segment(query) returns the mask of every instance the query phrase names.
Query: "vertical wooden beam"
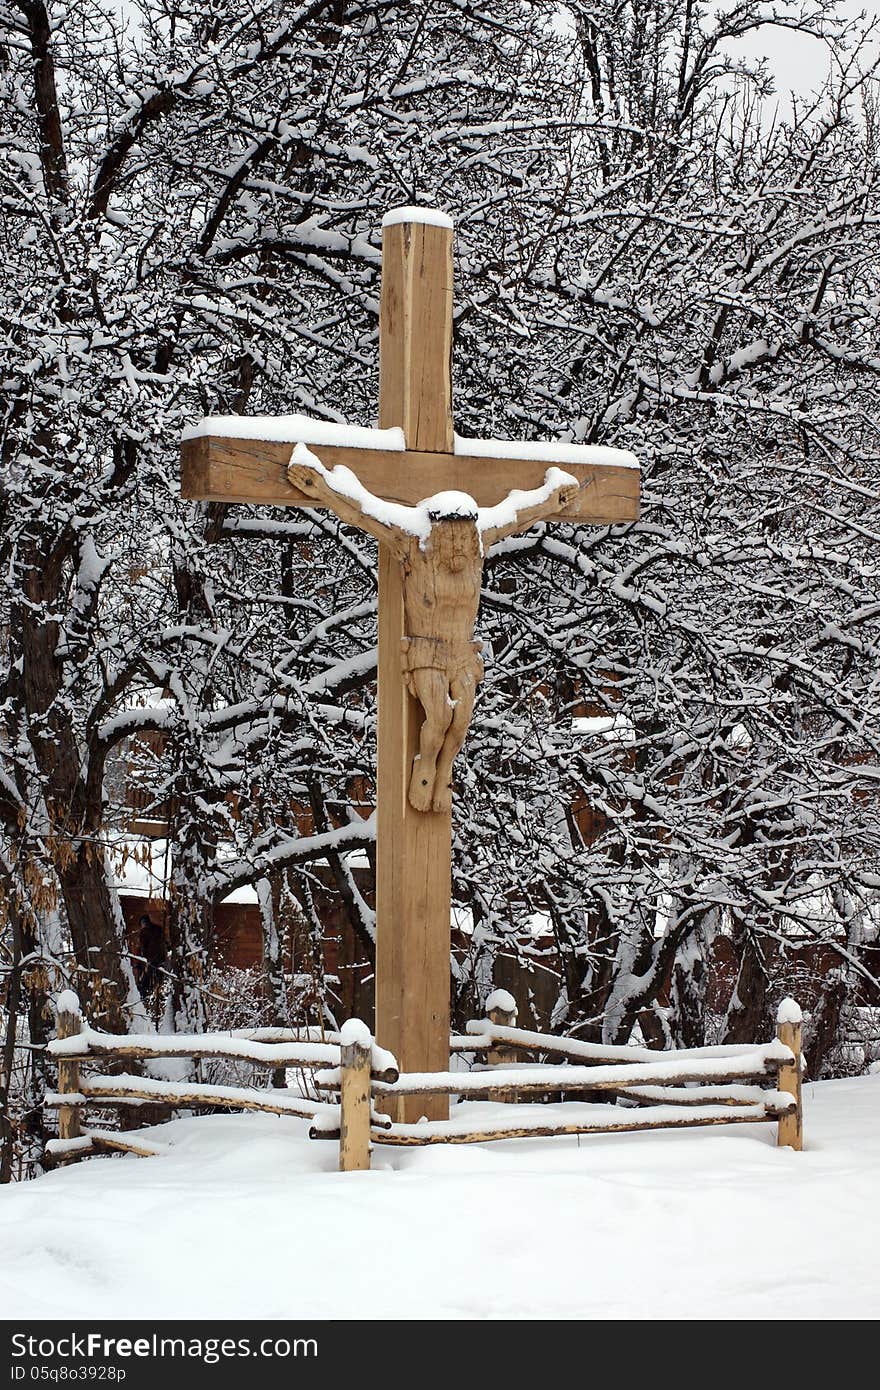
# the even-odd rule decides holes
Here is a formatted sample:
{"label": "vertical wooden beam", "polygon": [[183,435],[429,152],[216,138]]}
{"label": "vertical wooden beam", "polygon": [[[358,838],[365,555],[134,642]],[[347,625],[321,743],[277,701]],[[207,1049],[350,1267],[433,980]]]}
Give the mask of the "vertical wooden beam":
{"label": "vertical wooden beam", "polygon": [[777,1038],[793,1051],[794,1062],[780,1064],[778,1072],[778,1089],[795,1097],[797,1107],[779,1117],[777,1128],[777,1146],[790,1146],[798,1152],[803,1149],[801,1068],[802,1038],[802,1016],[800,1008],[794,1000],[785,998],[780,1005],[777,1016]]}
{"label": "vertical wooden beam", "polygon": [[[57,1038],[64,1039],[79,1035],[82,1030],[82,1020],[78,998],[73,991],[65,990],[58,999],[57,1028]],[[78,1105],[60,1105],[58,1113],[59,1137],[64,1140],[81,1138],[80,1109]],[[58,1060],[58,1090],[60,1094],[75,1094],[79,1092],[80,1082],[80,1060]]]}
{"label": "vertical wooden beam", "polygon": [[344,1171],[368,1170],[370,1165],[371,1071],[372,1039],[368,1029],[360,1020],[349,1020],[343,1027],[340,1035],[341,1049],[341,1073],[339,1170]]}
{"label": "vertical wooden beam", "polygon": [[[446,1071],[448,1067],[450,969],[451,815],[413,810],[406,793],[421,720],[421,708],[405,689],[401,668],[401,639],[404,635],[403,589],[399,564],[385,546],[380,546],[379,569],[376,1032],[379,1043],[394,1053],[402,1071]],[[411,220],[395,222],[393,213],[384,226],[380,334],[380,427],[403,427],[408,449],[450,453],[453,447],[451,388],[452,300],[452,227]],[[405,1097],[391,1099],[388,1112],[400,1122],[448,1117],[448,1097]]]}

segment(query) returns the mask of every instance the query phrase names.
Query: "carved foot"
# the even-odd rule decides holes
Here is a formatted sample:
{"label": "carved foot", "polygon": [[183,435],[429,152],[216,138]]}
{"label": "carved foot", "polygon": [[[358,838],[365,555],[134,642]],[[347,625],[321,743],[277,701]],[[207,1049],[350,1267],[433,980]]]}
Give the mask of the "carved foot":
{"label": "carved foot", "polygon": [[440,785],[437,778],[431,804],[432,810],[437,813],[446,813],[451,811],[452,805],[452,788],[450,784]]}
{"label": "carved foot", "polygon": [[430,811],[432,807],[434,787],[434,772],[422,763],[421,759],[417,757],[414,762],[412,775],[409,790],[409,802],[417,810],[424,812]]}

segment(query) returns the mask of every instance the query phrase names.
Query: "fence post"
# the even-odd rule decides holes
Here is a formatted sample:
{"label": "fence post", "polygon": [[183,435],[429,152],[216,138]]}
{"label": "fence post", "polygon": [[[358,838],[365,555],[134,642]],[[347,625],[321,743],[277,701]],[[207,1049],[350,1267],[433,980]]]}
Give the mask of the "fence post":
{"label": "fence post", "polygon": [[[56,1002],[57,1016],[57,1038],[62,1039],[76,1036],[82,1032],[82,1019],[78,996],[71,990],[64,990]],[[73,1094],[80,1090],[80,1059],[58,1059],[58,1090],[60,1094]],[[58,1112],[59,1137],[63,1140],[81,1138],[80,1107],[75,1105],[61,1105]]]}
{"label": "fence post", "polygon": [[[512,995],[504,989],[496,989],[491,993],[486,1002],[487,1015],[493,1024],[503,1027],[515,1027],[517,1012],[516,1003]],[[491,1066],[504,1066],[517,1062],[517,1050],[509,1046],[499,1045],[489,1049],[486,1062]],[[511,1089],[499,1092],[495,1097],[499,1102],[514,1103],[517,1099],[517,1092]]]}
{"label": "fence post", "polygon": [[777,1036],[780,1042],[791,1049],[794,1055],[794,1061],[780,1063],[778,1070],[778,1090],[795,1097],[797,1107],[779,1116],[777,1127],[777,1145],[790,1147],[799,1152],[803,1148],[801,1068],[802,1034],[802,1011],[794,999],[786,998],[780,1004],[777,1015]]}
{"label": "fence post", "polygon": [[368,1170],[370,1166],[371,1074],[372,1050],[372,1037],[366,1025],[361,1020],[351,1019],[344,1024],[340,1034],[341,1052],[341,1109],[339,1163],[340,1171]]}

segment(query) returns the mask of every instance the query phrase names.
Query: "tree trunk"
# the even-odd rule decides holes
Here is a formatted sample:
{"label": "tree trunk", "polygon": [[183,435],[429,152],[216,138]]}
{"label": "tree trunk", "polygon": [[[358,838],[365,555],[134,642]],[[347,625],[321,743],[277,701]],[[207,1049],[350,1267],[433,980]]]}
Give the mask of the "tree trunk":
{"label": "tree trunk", "polygon": [[57,654],[60,634],[59,622],[47,616],[64,608],[63,570],[69,556],[61,543],[50,549],[47,541],[41,547],[34,543],[24,561],[24,588],[27,602],[13,605],[11,620],[11,644],[20,658],[17,695],[25,711],[27,736],[40,779],[48,820],[47,846],[57,875],[80,979],[76,982],[89,1016],[114,1032],[126,1032],[124,1007],[133,988],[120,930],[121,919],[106,877],[103,847],[103,789],[100,779],[89,778],[64,691],[64,666]]}
{"label": "tree trunk", "polygon": [[758,1042],[771,1035],[772,1029],[767,1006],[768,975],[763,950],[755,930],[739,922],[734,932],[733,943],[739,959],[737,979],[728,1009],[723,1041],[724,1045]]}
{"label": "tree trunk", "polygon": [[831,969],[822,982],[821,991],[811,1017],[804,1047],[807,1075],[814,1080],[821,1078],[824,1061],[838,1042],[841,1017],[847,999],[847,988],[842,968]]}

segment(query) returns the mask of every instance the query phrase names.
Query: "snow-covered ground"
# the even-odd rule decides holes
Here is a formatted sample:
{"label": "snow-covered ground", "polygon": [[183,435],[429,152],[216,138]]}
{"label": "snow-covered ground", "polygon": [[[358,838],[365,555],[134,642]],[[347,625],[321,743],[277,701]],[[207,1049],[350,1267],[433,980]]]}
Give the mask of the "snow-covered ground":
{"label": "snow-covered ground", "polygon": [[308,1141],[305,1121],[254,1114],[180,1119],[151,1133],[174,1144],[166,1157],[95,1159],[0,1192],[0,1301],[5,1317],[138,1317],[669,1318],[869,1318],[880,1312],[878,1173],[880,1169],[880,1075],[805,1087],[805,1153],[776,1149],[774,1125],[664,1133],[506,1141],[489,1145],[375,1150],[373,1172],[338,1175],[336,1143]]}

